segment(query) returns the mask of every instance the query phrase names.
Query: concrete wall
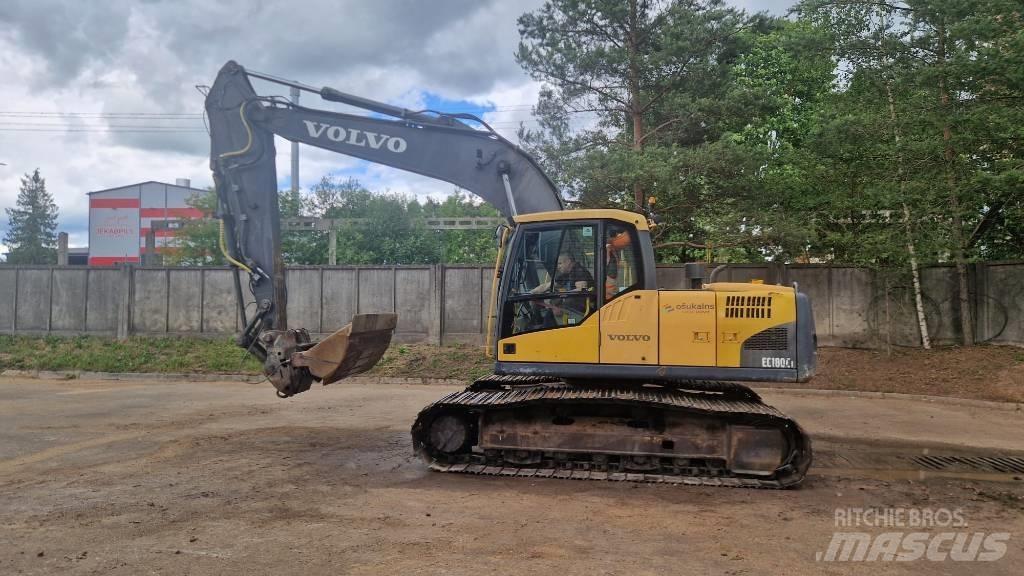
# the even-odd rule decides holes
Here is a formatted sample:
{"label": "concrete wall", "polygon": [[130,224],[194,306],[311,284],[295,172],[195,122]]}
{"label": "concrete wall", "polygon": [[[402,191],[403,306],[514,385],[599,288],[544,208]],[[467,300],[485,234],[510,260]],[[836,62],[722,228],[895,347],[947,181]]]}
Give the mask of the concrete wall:
{"label": "concrete wall", "polygon": [[[28,267],[0,266],[0,332],[21,334],[186,335],[227,336],[243,327],[234,299],[232,271],[227,268],[70,267]],[[305,327],[315,334],[327,334],[345,325],[355,313],[398,312],[397,342],[481,342],[486,331],[492,268],[477,266],[365,267],[295,267],[288,269],[290,327]],[[818,265],[729,265],[716,280],[742,282],[758,279],[770,283],[796,283],[811,297],[819,341],[822,345],[876,347],[889,340],[895,344],[915,346],[919,341],[910,286],[889,286],[890,298],[885,298],[884,282],[865,269]],[[1024,262],[993,262],[971,267],[972,309],[978,340],[1024,345]],[[955,269],[951,265],[924,268],[922,276],[930,334],[937,344],[958,343]],[[665,265],[658,268],[658,287],[677,290],[685,285],[682,265]]]}

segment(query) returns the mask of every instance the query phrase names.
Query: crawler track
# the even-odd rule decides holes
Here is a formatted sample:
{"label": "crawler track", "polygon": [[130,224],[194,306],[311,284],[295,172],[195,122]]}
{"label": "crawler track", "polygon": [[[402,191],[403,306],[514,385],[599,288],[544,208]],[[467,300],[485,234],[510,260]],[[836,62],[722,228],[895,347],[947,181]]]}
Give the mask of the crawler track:
{"label": "crawler track", "polygon": [[811,442],[795,422],[764,402],[746,387],[725,383],[659,382],[657,386],[619,386],[573,383],[547,378],[488,376],[463,391],[447,395],[421,411],[412,429],[414,448],[433,470],[471,474],[767,488],[785,488],[799,484],[811,463]]}

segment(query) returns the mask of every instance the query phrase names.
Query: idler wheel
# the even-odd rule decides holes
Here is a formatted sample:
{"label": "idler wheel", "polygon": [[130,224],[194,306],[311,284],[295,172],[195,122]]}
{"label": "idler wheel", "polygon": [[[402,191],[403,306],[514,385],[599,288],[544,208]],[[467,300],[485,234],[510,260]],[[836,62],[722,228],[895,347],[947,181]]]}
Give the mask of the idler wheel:
{"label": "idler wheel", "polygon": [[436,450],[446,454],[455,454],[465,451],[469,446],[472,439],[471,429],[465,418],[455,414],[445,414],[436,418],[430,425],[429,438],[431,446]]}

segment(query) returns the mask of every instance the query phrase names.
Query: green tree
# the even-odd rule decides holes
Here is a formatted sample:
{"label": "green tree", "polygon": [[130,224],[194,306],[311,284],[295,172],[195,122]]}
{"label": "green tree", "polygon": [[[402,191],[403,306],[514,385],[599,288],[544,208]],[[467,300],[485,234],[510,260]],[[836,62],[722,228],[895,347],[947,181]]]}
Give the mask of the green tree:
{"label": "green tree", "polygon": [[[500,215],[489,205],[472,201],[469,195],[456,190],[442,201],[430,199],[421,204],[416,199],[394,194],[370,192],[355,179],[337,180],[328,176],[314,187],[310,196],[311,213],[324,218],[338,219],[345,223],[337,230],[337,261],[342,264],[422,264],[445,263],[493,263],[495,252],[492,230],[431,230],[426,227],[425,219],[439,217],[495,217]],[[323,235],[324,259],[326,263],[326,234]]]}
{"label": "green tree", "polygon": [[1022,254],[1020,208],[1024,158],[1020,144],[1024,113],[1019,104],[1024,97],[1021,66],[1024,61],[1024,37],[1019,3],[1006,0],[910,0],[894,2],[805,0],[798,8],[803,17],[826,27],[835,37],[835,51],[847,67],[847,89],[842,96],[860,113],[867,145],[847,155],[873,167],[856,178],[863,189],[879,191],[891,210],[899,212],[907,230],[907,253],[915,244],[923,248],[918,252],[925,261],[953,260],[958,272],[958,304],[961,333],[965,344],[973,343],[967,264],[973,259],[985,257],[1012,257]]}
{"label": "green tree", "polygon": [[[493,230],[433,230],[433,235],[442,246],[442,262],[448,264],[493,264],[496,257],[496,242]],[[430,198],[423,206],[424,217],[445,217],[449,218],[466,217],[485,217],[498,218],[501,214],[489,204],[472,201],[471,196],[457,189],[440,203]]]}
{"label": "green tree", "polygon": [[[218,266],[227,264],[220,247],[221,222],[214,217],[217,207],[217,197],[213,188],[195,195],[186,200],[189,206],[200,210],[205,216],[187,220],[175,236],[177,244],[173,250],[167,252],[164,259],[168,265],[198,266]],[[307,232],[282,232],[282,252],[287,262],[295,264],[320,264],[321,250],[325,250],[326,240],[318,246],[316,237],[311,237]],[[279,209],[282,218],[306,215],[308,201],[300,194],[295,194],[290,191],[281,191],[279,195]]]}
{"label": "green tree", "polygon": [[193,194],[187,201],[188,206],[201,210],[205,217],[187,220],[175,235],[176,247],[164,253],[164,261],[167,265],[178,266],[218,266],[227,264],[219,247],[220,235],[220,221],[212,217],[217,207],[217,195],[212,188],[202,193]]}
{"label": "green tree", "polygon": [[373,193],[351,179],[340,183],[326,177],[314,191],[314,198],[332,197],[336,199],[318,215],[322,217],[347,220],[348,224],[337,230],[337,262],[347,264],[384,264],[388,265],[437,263],[441,261],[441,246],[426,227],[423,217],[422,208],[416,200],[399,194],[387,193]]}
{"label": "green tree", "polygon": [[[641,154],[645,147],[657,144],[658,136],[669,129],[695,125],[701,95],[725,75],[723,63],[730,58],[731,40],[746,25],[742,12],[727,8],[721,0],[655,2],[644,0],[550,0],[540,10],[520,16],[519,29],[522,39],[515,58],[536,79],[545,83],[538,106],[542,124],[553,138],[544,147],[542,138],[532,138],[546,160],[585,155],[588,150],[618,152],[623,169],[635,169],[628,176],[629,202],[640,207],[653,184],[643,173]],[[592,115],[593,125],[574,134],[569,131],[570,115]],[[591,179],[580,172],[562,174],[562,183],[572,189]],[[613,185],[621,193],[622,181]],[[566,167],[563,159],[554,163]]]}
{"label": "green tree", "polygon": [[788,146],[799,146],[796,132],[808,130],[815,100],[830,84],[833,65],[826,50],[813,48],[820,35],[809,27],[788,29],[785,20],[758,14],[750,16],[719,1],[615,2],[549,1],[541,10],[520,17],[520,65],[545,84],[536,110],[541,129],[519,131],[524,146],[538,156],[569,195],[584,206],[611,206],[640,210],[644,195],[657,197],[656,211],[664,222],[653,232],[659,260],[675,261],[706,257],[712,247],[716,256],[742,260],[763,259],[773,254],[760,248],[768,236],[764,220],[752,220],[765,206],[762,169],[782,138],[792,139]]}
{"label": "green tree", "polygon": [[[282,256],[287,264],[314,265],[326,263],[327,259],[326,246],[326,233],[321,231],[281,231],[281,242]],[[294,217],[319,215],[313,211],[311,199],[297,191],[285,190],[279,192],[279,213],[282,220]]]}
{"label": "green tree", "polygon": [[31,174],[26,174],[21,180],[21,184],[15,208],[6,208],[9,226],[3,241],[8,247],[7,264],[56,264],[56,233],[58,209],[52,197],[46,189],[45,180],[37,169]]}
{"label": "green tree", "polygon": [[[411,198],[396,194],[370,192],[355,179],[338,180],[328,175],[315,185],[308,195],[282,191],[279,196],[281,219],[300,216],[339,220],[341,224],[336,231],[337,241],[336,259],[339,264],[386,265],[450,263],[493,263],[495,256],[493,233],[489,230],[431,230],[426,227],[426,218],[475,216],[495,217],[499,214],[488,205],[471,201],[469,195],[456,191],[442,201],[429,200],[422,204]],[[189,199],[189,205],[201,210],[207,217],[188,221],[177,235],[178,246],[165,259],[171,265],[225,265],[219,246],[219,222],[212,217],[218,202],[212,190]],[[324,230],[310,231],[286,231],[282,233],[282,254],[287,264],[322,265],[328,262],[328,232]]]}

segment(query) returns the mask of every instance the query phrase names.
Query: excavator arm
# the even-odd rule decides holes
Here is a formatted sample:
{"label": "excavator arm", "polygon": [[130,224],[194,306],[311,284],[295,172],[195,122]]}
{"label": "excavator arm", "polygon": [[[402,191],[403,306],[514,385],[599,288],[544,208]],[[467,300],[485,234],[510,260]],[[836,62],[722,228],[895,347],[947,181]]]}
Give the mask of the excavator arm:
{"label": "excavator arm", "polygon": [[[286,397],[307,390],[315,379],[326,384],[371,369],[385,351],[397,322],[395,314],[360,314],[341,330],[314,344],[305,329],[288,329],[285,269],[282,257],[274,136],[446,181],[478,195],[510,219],[516,215],[565,209],[559,192],[533,159],[472,115],[407,110],[326,88],[317,88],[250,71],[232,61],[223,66],[207,95],[205,105],[211,137],[211,165],[218,202],[218,216],[221,221],[221,249],[231,264],[246,274],[256,308],[248,315],[240,279],[235,282],[235,292],[244,326],[237,343],[264,362],[264,371],[281,396]],[[284,99],[257,95],[249,79],[254,77],[316,93],[323,99],[358,107],[392,119],[364,116],[300,107]]]}

